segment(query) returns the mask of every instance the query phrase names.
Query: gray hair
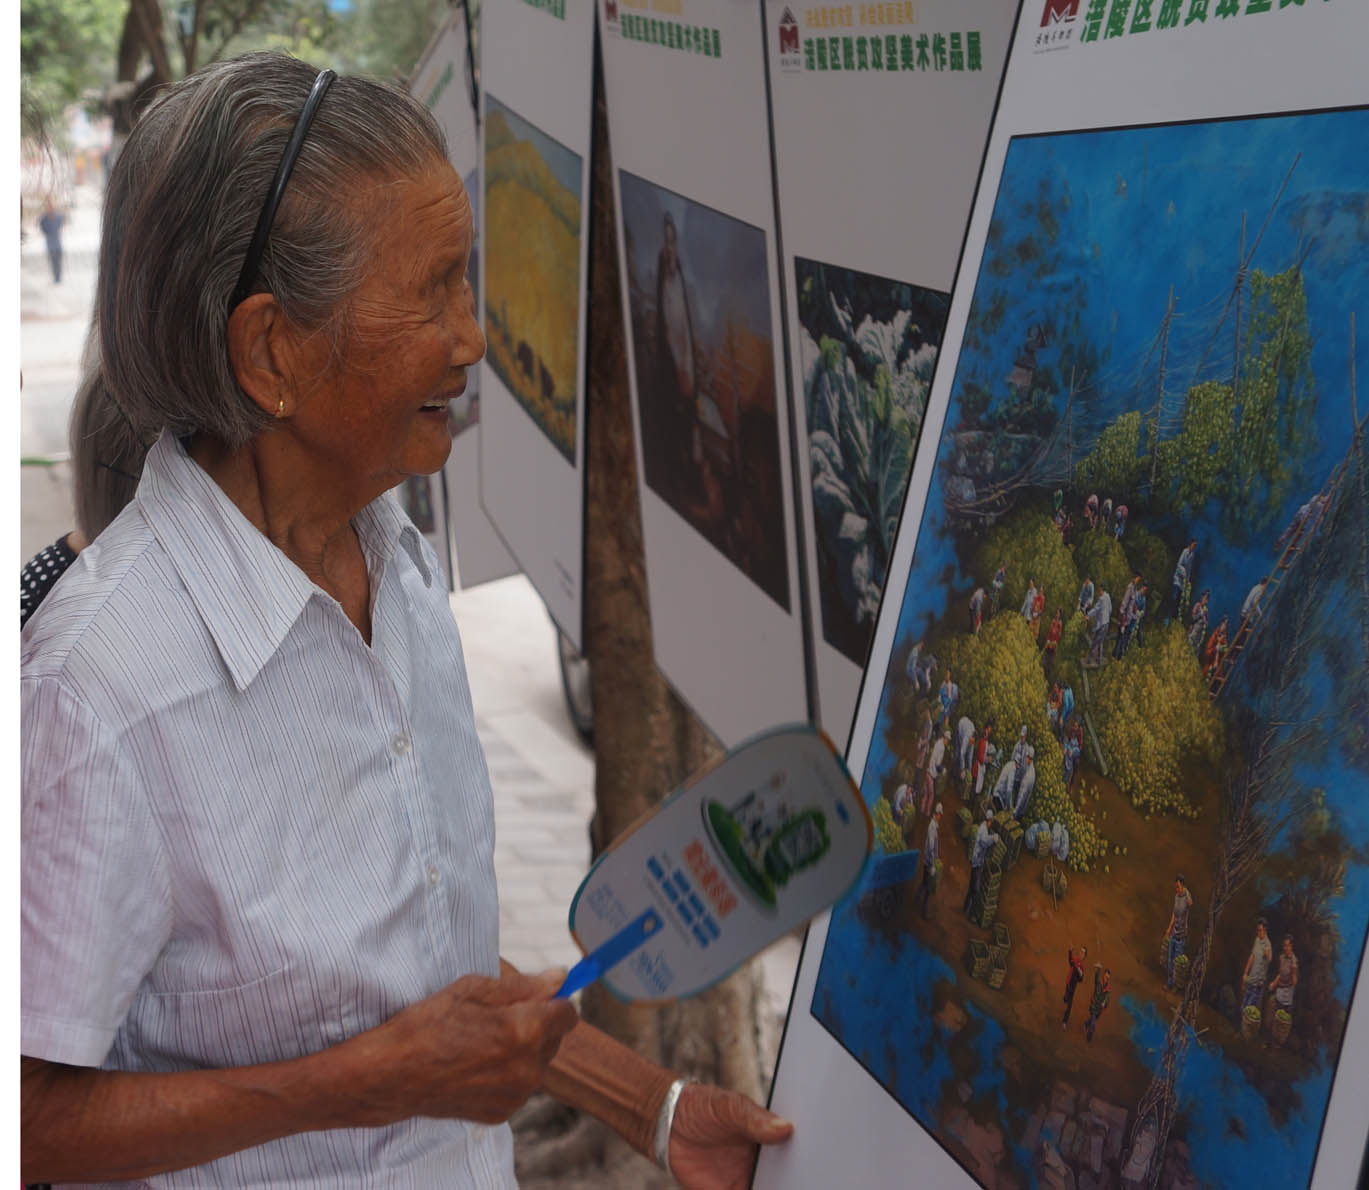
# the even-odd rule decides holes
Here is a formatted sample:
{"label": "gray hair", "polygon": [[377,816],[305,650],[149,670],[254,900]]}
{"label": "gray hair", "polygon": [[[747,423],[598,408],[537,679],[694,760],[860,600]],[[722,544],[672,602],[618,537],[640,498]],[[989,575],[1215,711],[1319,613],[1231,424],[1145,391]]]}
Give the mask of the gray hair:
{"label": "gray hair", "polygon": [[99,365],[98,329],[99,317],[95,313],[88,333],[82,357],[82,377],[72,406],[69,433],[72,458],[73,488],[77,527],[87,543],[94,540],[134,496],[146,447],[127,416],[115,405]]}
{"label": "gray hair", "polygon": [[[171,87],[140,118],[115,164],[106,195],[97,295],[100,366],[88,383],[108,387],[87,397],[88,413],[119,416],[145,449],[163,428],[181,436],[204,433],[236,449],[272,422],[238,385],[229,356],[227,334],[230,299],[274,172],[317,73],[316,67],[281,54],[255,53],[211,65]],[[444,135],[423,105],[395,87],[363,78],[339,77],[329,89],[309,130],[275,219],[253,291],[271,291],[289,322],[304,330],[321,330],[340,340],[348,302],[363,278],[383,226],[383,184],[421,172],[446,158]]]}

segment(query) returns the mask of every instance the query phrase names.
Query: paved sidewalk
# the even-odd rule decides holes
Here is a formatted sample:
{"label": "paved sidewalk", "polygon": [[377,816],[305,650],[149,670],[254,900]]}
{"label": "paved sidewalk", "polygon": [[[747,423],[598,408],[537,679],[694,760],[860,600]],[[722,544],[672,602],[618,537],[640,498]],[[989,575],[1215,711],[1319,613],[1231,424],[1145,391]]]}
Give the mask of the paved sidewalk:
{"label": "paved sidewalk", "polygon": [[20,458],[48,460],[20,468],[19,566],[74,526],[68,451],[68,418],[78,379],[80,357],[89,323],[99,237],[100,193],[95,187],[77,187],[64,236],[63,282],[56,284],[51,278],[43,237],[34,224],[27,225],[20,255],[20,364],[23,385],[18,393]]}
{"label": "paved sidewalk", "polygon": [[555,628],[527,579],[517,576],[453,594],[450,601],[462,635],[477,721],[495,795],[496,831],[496,869],[500,892],[501,953],[516,966],[532,970],[573,963],[580,955],[566,927],[570,900],[589,866],[588,823],[594,807],[592,755],[576,736],[563,705],[557,665]]}

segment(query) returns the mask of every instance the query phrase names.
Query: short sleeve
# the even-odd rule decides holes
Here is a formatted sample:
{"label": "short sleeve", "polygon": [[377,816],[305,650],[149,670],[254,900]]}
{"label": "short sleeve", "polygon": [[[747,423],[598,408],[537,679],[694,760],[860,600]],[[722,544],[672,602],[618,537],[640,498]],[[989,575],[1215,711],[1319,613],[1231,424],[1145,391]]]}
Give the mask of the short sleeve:
{"label": "short sleeve", "polygon": [[170,881],[164,848],[141,781],[114,734],[57,677],[43,676],[21,681],[21,1052],[27,1056],[74,1065],[97,1066],[104,1060],[136,992],[169,937],[171,918]]}

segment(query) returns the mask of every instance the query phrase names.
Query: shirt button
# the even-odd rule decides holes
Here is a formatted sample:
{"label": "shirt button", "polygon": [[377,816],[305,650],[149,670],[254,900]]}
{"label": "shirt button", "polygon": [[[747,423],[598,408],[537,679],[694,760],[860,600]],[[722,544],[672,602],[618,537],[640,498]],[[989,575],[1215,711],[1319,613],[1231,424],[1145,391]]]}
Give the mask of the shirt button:
{"label": "shirt button", "polygon": [[427,871],[427,877],[430,887],[436,888],[440,885],[441,879],[441,875],[439,871],[436,867],[429,867]]}
{"label": "shirt button", "polygon": [[394,753],[399,756],[403,756],[407,754],[411,748],[412,744],[409,736],[403,733],[396,733],[392,738],[391,742]]}

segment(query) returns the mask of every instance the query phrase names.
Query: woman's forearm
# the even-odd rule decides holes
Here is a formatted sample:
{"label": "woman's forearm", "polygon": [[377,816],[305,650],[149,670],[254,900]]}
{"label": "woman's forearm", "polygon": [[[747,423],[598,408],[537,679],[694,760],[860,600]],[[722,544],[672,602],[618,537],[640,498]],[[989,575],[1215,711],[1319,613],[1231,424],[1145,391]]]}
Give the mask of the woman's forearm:
{"label": "woman's forearm", "polygon": [[158,1074],[102,1071],[23,1058],[21,1068],[23,1176],[33,1181],[128,1179],[192,1166],[275,1139],[309,1131],[381,1126],[414,1116],[496,1123],[506,1120],[547,1077],[547,1065],[563,1037],[579,1022],[571,1003],[551,998],[559,980],[513,974],[499,980],[467,975],[373,1028],[330,1048],[305,1057],[246,1067]]}
{"label": "woman's forearm", "polygon": [[548,1068],[543,1088],[554,1097],[603,1121],[643,1155],[654,1156],[655,1126],[667,1093],[676,1076],[672,1072],[652,1063],[605,1033],[582,1021],[563,1039],[559,1051]]}
{"label": "woman's forearm", "polygon": [[344,1045],[305,1058],[240,1068],[169,1073],[126,1073],[63,1065],[26,1057],[21,1059],[21,1169],[25,1182],[128,1180],[193,1166],[284,1136],[321,1129],[385,1122],[367,1101],[367,1074]]}

